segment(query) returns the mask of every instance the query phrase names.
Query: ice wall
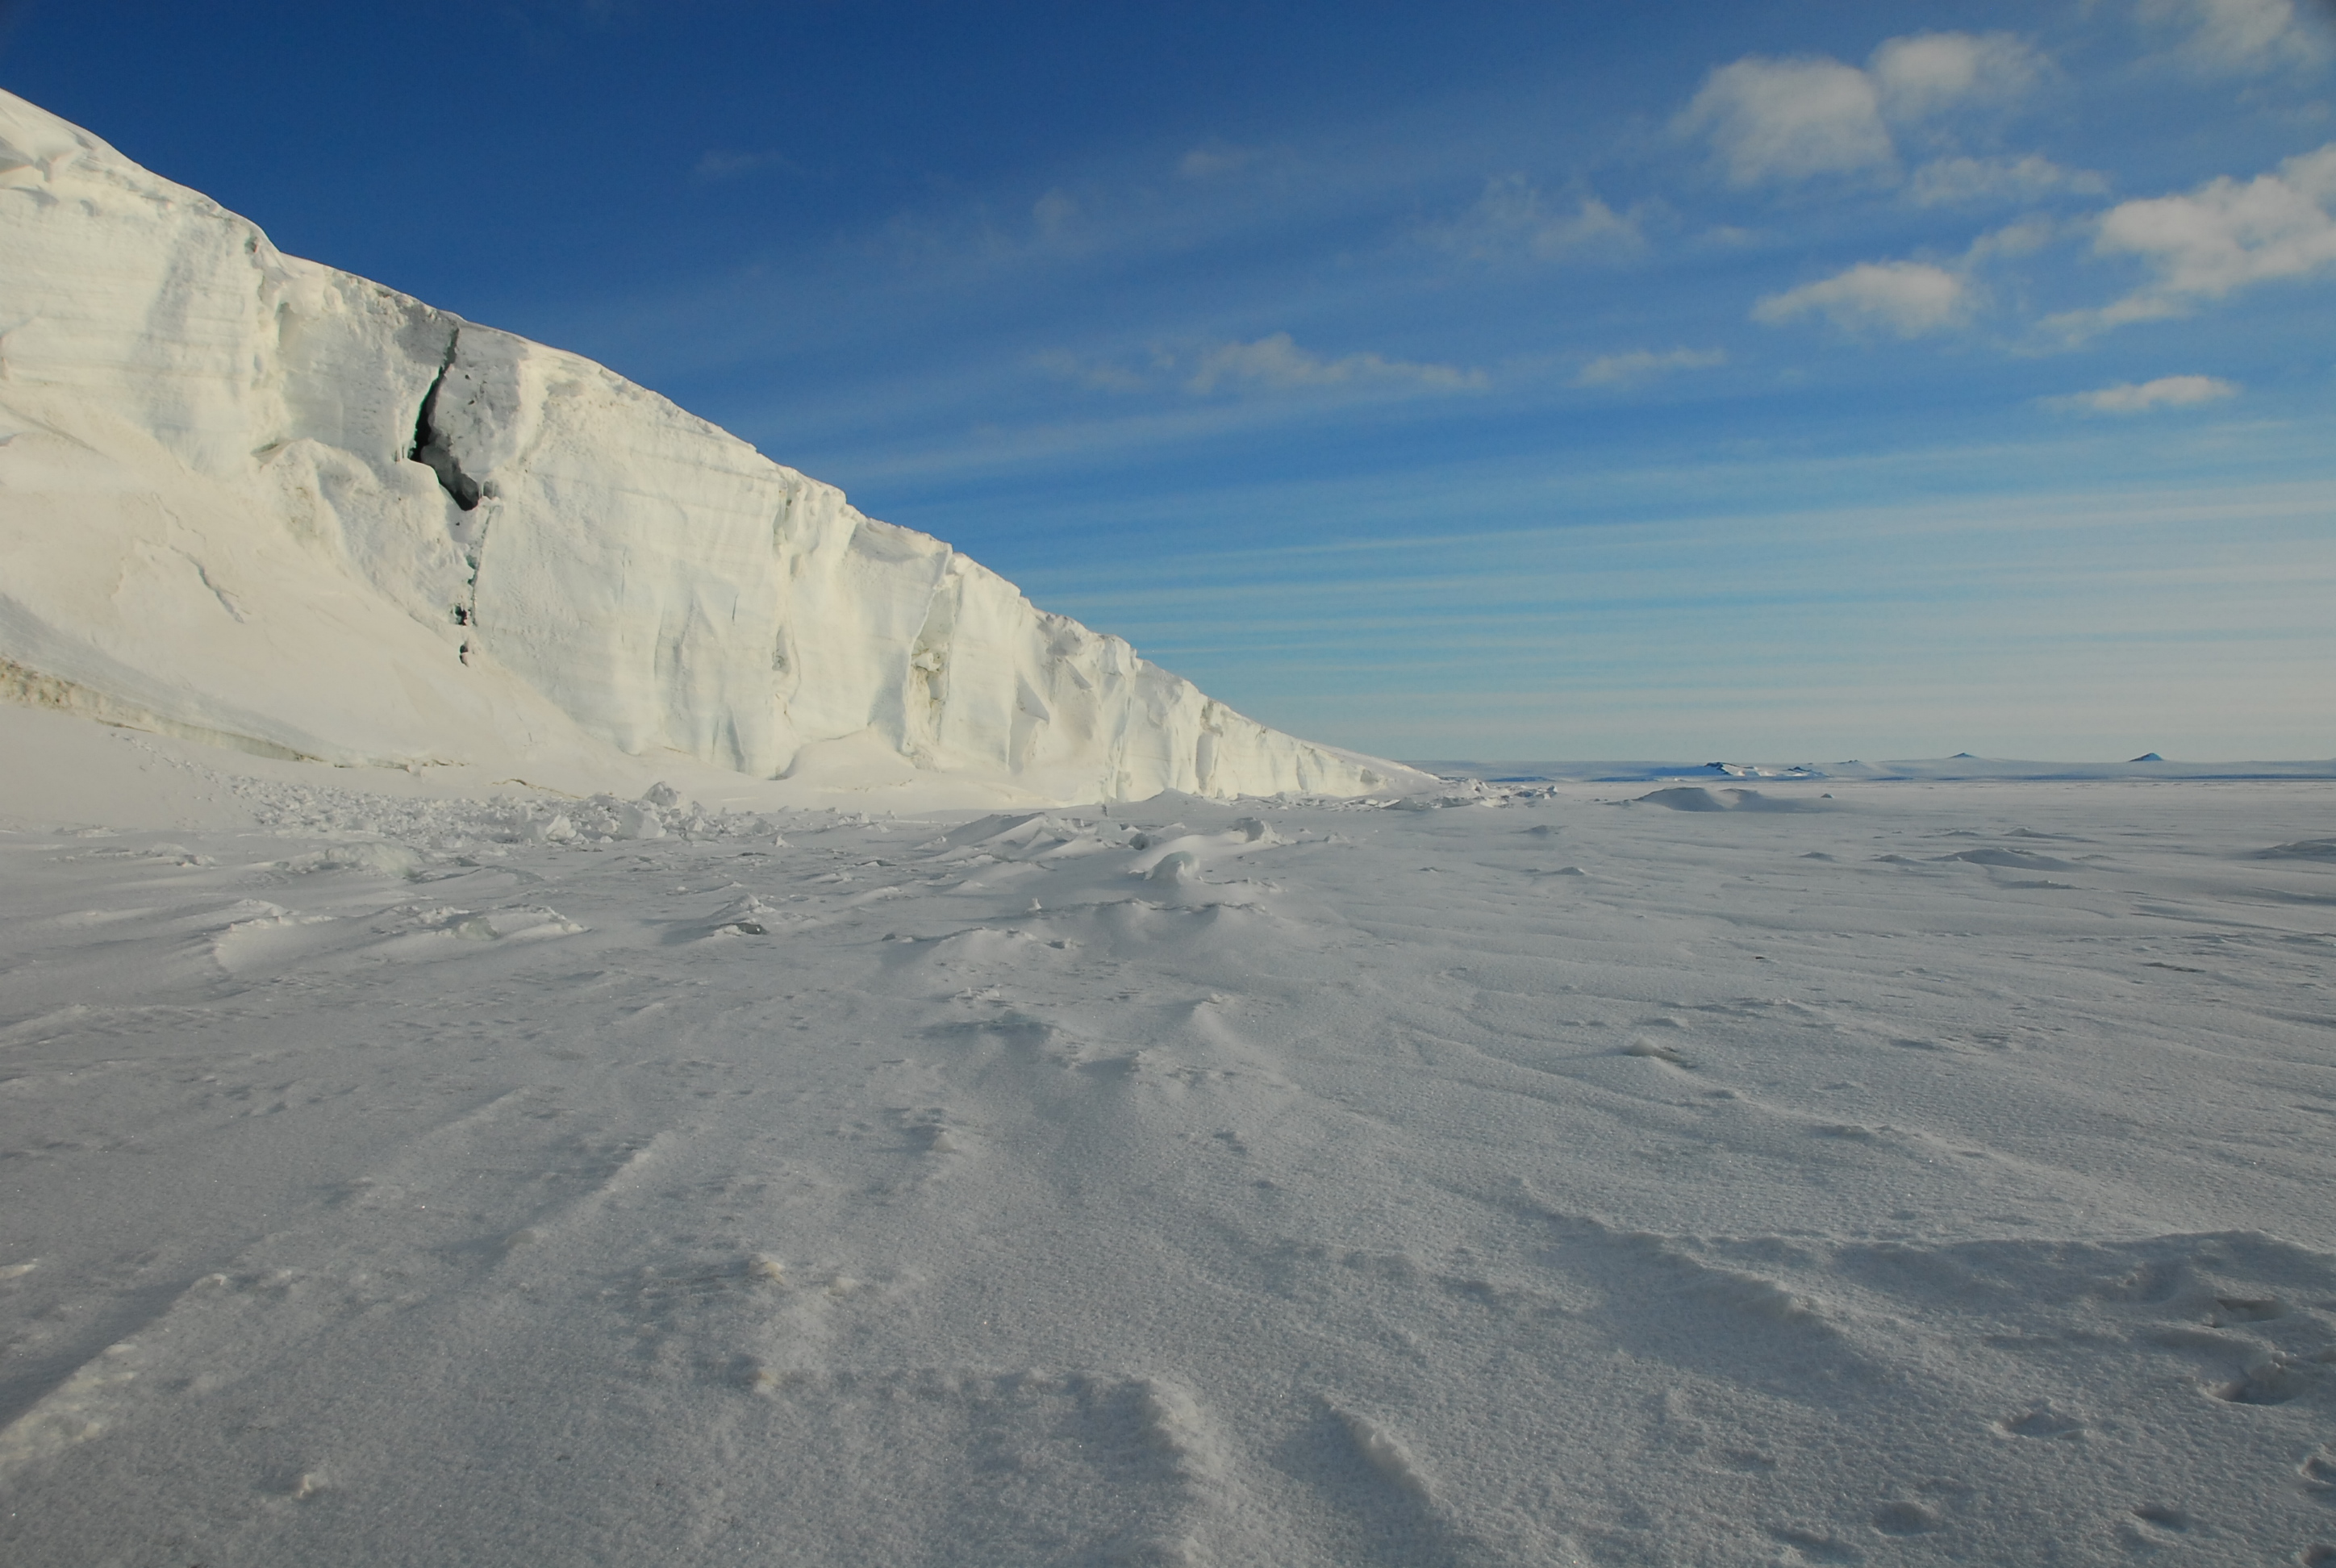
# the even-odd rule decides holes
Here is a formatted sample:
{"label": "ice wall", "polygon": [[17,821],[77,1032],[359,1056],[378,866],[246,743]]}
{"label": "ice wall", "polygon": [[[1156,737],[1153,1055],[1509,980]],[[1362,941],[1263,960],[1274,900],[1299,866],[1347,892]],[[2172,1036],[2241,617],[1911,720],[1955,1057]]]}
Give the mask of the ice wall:
{"label": "ice wall", "polygon": [[1366,793],[1406,771],[1270,731],[1139,657],[1126,643],[1036,609],[1008,583],[930,537],[861,517],[842,495],[592,362],[452,317],[372,282],[277,252],[258,229],[34,106],[0,92],[0,694],[248,747],[338,762],[515,762],[555,755],[589,771],[595,755],[679,755],[756,777],[913,772],[996,782],[1002,794],[1069,801],[1193,794]]}

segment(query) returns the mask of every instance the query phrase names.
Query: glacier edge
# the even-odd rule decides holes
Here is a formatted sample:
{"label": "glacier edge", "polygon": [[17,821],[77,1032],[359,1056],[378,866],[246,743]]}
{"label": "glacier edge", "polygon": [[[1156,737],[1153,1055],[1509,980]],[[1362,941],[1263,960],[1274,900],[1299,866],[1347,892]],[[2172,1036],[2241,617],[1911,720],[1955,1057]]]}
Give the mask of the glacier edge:
{"label": "glacier edge", "polygon": [[842,494],[592,361],[453,316],[381,285],[277,251],[254,224],[136,164],[89,132],[0,92],[0,541],[1,695],[261,752],[336,763],[556,768],[580,783],[630,776],[626,760],[686,758],[751,778],[854,781],[871,789],[940,777],[1000,800],[1098,801],[1156,794],[1361,794],[1424,782],[1406,768],[1290,737],[1232,711],[1111,637],[1035,608],[1008,582],[932,537],[861,516]]}

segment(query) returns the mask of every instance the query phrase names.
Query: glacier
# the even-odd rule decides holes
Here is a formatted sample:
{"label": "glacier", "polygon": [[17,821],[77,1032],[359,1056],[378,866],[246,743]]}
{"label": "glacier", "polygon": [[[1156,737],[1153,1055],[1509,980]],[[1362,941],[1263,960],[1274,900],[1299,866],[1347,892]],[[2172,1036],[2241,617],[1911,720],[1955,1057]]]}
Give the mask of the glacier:
{"label": "glacier", "polygon": [[1033,607],[1010,583],[929,535],[861,516],[842,495],[592,361],[455,317],[375,282],[278,252],[257,226],[24,100],[0,93],[0,696],[165,734],[341,765],[475,766],[560,788],[627,787],[686,763],[750,779],[878,793],[939,784],[966,802],[1104,802],[1159,794],[1353,795],[1428,782],[1399,765],[1293,738],[1241,716],[1111,638]]}

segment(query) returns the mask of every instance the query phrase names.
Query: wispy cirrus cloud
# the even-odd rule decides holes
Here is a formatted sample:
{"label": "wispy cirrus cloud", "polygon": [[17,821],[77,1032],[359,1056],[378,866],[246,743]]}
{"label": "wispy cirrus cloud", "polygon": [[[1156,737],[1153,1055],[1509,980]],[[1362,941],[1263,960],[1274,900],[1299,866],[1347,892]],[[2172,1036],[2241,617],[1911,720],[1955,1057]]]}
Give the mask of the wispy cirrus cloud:
{"label": "wispy cirrus cloud", "polygon": [[1280,332],[1247,343],[1233,342],[1216,346],[1201,354],[1183,385],[1194,394],[1205,395],[1223,390],[1259,389],[1273,391],[1379,385],[1442,392],[1482,389],[1490,380],[1483,371],[1445,365],[1394,360],[1368,351],[1329,359],[1299,346],[1290,333]]}
{"label": "wispy cirrus cloud", "polygon": [[1990,202],[2030,202],[2056,194],[2098,196],[2107,194],[2107,178],[2094,171],[2065,169],[2042,155],[2031,153],[2015,158],[1954,156],[1934,159],[1915,168],[1903,191],[1904,200],[1919,207],[1977,205]]}
{"label": "wispy cirrus cloud", "polygon": [[1210,141],[1188,150],[1177,161],[1176,171],[1180,178],[1189,180],[1205,180],[1239,172],[1255,162],[1259,155],[1256,150],[1220,141]]}
{"label": "wispy cirrus cloud", "polygon": [[2123,383],[2077,394],[2039,400],[2048,408],[2074,413],[2121,414],[2136,414],[2165,407],[2180,407],[2220,401],[2237,395],[2241,386],[2228,380],[2202,375],[2182,375],[2159,377],[2142,383]]}
{"label": "wispy cirrus cloud", "polygon": [[2330,33],[2324,23],[2315,24],[2296,0],[2139,0],[2136,9],[2145,21],[2182,30],[2182,54],[2195,63],[2217,71],[2258,71],[2284,65],[2311,64],[2325,60],[2331,53]]}
{"label": "wispy cirrus cloud", "polygon": [[1997,259],[2029,256],[2041,250],[2068,231],[2071,225],[2045,216],[2032,215],[1980,235],[1971,242],[1960,262],[1961,269],[1967,274],[1978,267]]}
{"label": "wispy cirrus cloud", "polygon": [[1098,390],[1119,393],[1178,391],[1194,397],[1347,390],[1387,393],[1448,393],[1483,390],[1491,384],[1485,371],[1458,365],[1394,359],[1368,351],[1331,357],[1304,348],[1286,331],[1249,341],[1221,342],[1195,349],[1156,348],[1141,363],[1085,359],[1063,352],[1039,355],[1032,362],[1053,375]]}
{"label": "wispy cirrus cloud", "polygon": [[1585,191],[1567,200],[1551,198],[1521,173],[1490,179],[1480,199],[1457,219],[1424,228],[1420,237],[1434,247],[1478,261],[1521,258],[1549,262],[1562,259],[1624,260],[1641,256],[1650,248],[1643,227],[1647,209],[1641,206],[1619,213],[1595,193]]}
{"label": "wispy cirrus cloud", "polygon": [[1586,363],[1572,380],[1575,386],[1617,386],[1635,384],[1678,372],[1717,367],[1728,364],[1728,355],[1723,349],[1694,350],[1679,347],[1663,354],[1642,349],[1598,356]]}
{"label": "wispy cirrus cloud", "polygon": [[1173,356],[1158,355],[1146,368],[1136,368],[1107,360],[1087,360],[1068,353],[1050,352],[1035,355],[1031,363],[1050,375],[1093,390],[1124,394],[1144,393],[1158,388],[1164,374],[1173,371],[1175,362]]}
{"label": "wispy cirrus cloud", "polygon": [[1761,298],[1752,309],[1753,320],[1775,326],[1812,315],[1823,316],[1839,328],[1857,334],[1880,329],[1906,339],[1960,326],[1974,305],[1971,286],[1962,275],[1929,263],[1898,260],[1858,264],[1835,276]]}

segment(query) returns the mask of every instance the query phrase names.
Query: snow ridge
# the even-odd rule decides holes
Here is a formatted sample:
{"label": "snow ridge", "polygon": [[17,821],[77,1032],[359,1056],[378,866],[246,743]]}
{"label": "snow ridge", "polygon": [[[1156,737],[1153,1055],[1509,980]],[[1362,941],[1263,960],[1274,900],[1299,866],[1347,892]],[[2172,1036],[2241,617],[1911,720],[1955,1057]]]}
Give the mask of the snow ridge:
{"label": "snow ridge", "polygon": [[279,254],[255,226],[22,100],[0,93],[0,273],[10,280],[0,332],[1,654],[13,696],[180,735],[334,763],[558,768],[582,788],[614,787],[628,759],[678,755],[746,775],[887,787],[939,775],[1005,800],[1072,802],[1154,794],[1362,794],[1419,776],[1267,729],[1139,657],[1127,643],[1035,609],[1011,585],[931,537],[862,517],[842,495],[593,362],[463,320],[363,278]]}

